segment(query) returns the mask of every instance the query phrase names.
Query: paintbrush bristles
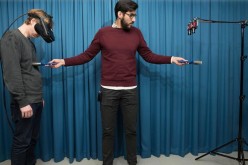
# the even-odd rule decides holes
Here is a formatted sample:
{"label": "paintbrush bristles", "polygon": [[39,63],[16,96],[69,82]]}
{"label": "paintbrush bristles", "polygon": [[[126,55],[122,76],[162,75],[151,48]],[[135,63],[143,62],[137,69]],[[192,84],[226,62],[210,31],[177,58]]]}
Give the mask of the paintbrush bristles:
{"label": "paintbrush bristles", "polygon": [[201,65],[202,63],[202,61],[193,61],[192,64]]}

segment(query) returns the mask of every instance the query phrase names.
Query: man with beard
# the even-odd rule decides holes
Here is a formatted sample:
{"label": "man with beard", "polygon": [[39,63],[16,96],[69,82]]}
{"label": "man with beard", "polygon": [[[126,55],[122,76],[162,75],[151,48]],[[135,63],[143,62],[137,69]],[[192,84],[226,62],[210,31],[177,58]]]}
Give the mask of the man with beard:
{"label": "man with beard", "polygon": [[185,65],[185,64],[179,62],[185,58],[159,55],[153,53],[148,47],[141,32],[138,28],[132,26],[136,19],[136,9],[138,8],[138,4],[130,0],[119,0],[115,6],[115,12],[116,20],[112,26],[104,27],[99,30],[95,36],[92,42],[86,51],[74,57],[63,59],[55,59],[50,62],[57,64],[51,67],[57,68],[63,65],[68,66],[78,65],[86,63],[93,59],[101,50],[102,54],[102,64],[100,100],[103,133],[102,138],[103,165],[112,165],[114,157],[114,141],[117,113],[119,106],[122,113],[125,132],[126,147],[127,153],[127,160],[129,165],[133,165],[137,164],[136,151],[136,126],[138,107],[136,72],[136,50],[140,54],[143,59],[150,63],[159,64],[169,64],[173,63],[180,66]]}

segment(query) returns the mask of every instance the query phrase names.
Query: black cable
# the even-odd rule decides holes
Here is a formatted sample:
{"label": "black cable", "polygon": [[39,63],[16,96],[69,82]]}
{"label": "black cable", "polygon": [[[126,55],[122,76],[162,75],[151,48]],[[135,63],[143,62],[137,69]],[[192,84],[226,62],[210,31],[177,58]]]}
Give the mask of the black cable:
{"label": "black cable", "polygon": [[[9,127],[11,128],[12,132],[13,133],[14,133],[14,129],[11,123],[11,121],[8,114],[7,110],[6,101],[6,96],[5,92],[6,94],[5,87],[5,86],[3,74],[3,69],[1,64],[0,63],[1,67],[2,77],[3,91],[3,105],[4,111],[6,115]],[[1,63],[1,59],[0,57],[0,61]],[[0,42],[1,44],[1,39]],[[0,56],[1,58],[1,54]]]}
{"label": "black cable", "polygon": [[[3,106],[7,119],[9,126],[14,134],[14,129],[11,123],[11,121],[8,115],[6,103],[6,96],[4,79],[3,74],[4,76],[3,71],[3,69],[1,64],[2,79],[3,89]],[[0,63],[1,61],[1,54],[0,56]],[[1,38],[0,40],[0,45],[1,43]],[[4,36],[3,34],[2,38]]]}
{"label": "black cable", "polygon": [[[9,126],[14,134],[14,129],[11,123],[11,121],[8,114],[7,110],[6,101],[6,97],[5,92],[6,94],[5,89],[5,85],[4,80],[2,77],[3,87],[3,106],[7,119]],[[2,66],[1,64],[2,75],[3,77],[3,71]]]}
{"label": "black cable", "polygon": [[2,36],[2,38],[9,29],[17,20],[25,15],[29,14],[28,13],[24,13],[26,14],[23,14],[16,18],[9,26],[5,31]]}

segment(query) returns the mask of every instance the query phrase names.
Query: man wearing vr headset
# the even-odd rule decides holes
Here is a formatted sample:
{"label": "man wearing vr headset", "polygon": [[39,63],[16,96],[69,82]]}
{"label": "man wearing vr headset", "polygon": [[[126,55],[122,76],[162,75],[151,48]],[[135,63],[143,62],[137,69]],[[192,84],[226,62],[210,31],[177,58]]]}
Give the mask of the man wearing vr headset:
{"label": "man wearing vr headset", "polygon": [[32,63],[36,61],[36,49],[34,43],[29,39],[41,36],[47,43],[54,41],[54,37],[51,29],[53,25],[52,17],[42,10],[38,9],[31,9],[28,13],[28,17],[22,25],[17,29],[7,31],[1,39],[0,48],[1,59],[5,84],[12,97],[11,104],[11,113],[13,122],[15,125],[11,154],[11,165],[34,165],[36,162],[35,153],[34,153],[37,140],[39,136],[39,131],[41,114],[44,104],[42,96],[42,82],[41,75],[37,66],[33,66]]}

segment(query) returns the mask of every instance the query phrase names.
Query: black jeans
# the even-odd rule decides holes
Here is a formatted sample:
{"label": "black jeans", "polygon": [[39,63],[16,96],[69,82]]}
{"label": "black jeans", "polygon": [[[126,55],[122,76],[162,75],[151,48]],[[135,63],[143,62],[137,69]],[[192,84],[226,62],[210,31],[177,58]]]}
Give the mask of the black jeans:
{"label": "black jeans", "polygon": [[41,114],[43,107],[43,103],[41,102],[42,103],[37,103],[31,104],[32,110],[33,108],[33,116],[30,118],[22,118],[21,116],[21,112],[18,104],[16,103],[12,103],[11,105],[12,119],[15,125],[11,155],[11,165],[33,165],[36,163],[35,152],[35,147],[37,140],[39,136],[40,124]]}
{"label": "black jeans", "polygon": [[129,164],[134,165],[137,163],[136,150],[136,127],[138,106],[137,93],[137,89],[123,90],[114,90],[102,88],[101,91],[101,114],[102,118],[103,138],[103,142],[102,146],[103,150],[103,165],[112,165],[114,157],[114,139],[116,124],[117,113],[119,106],[122,113],[123,119],[123,123],[125,131],[126,146],[127,156],[127,160]]}

